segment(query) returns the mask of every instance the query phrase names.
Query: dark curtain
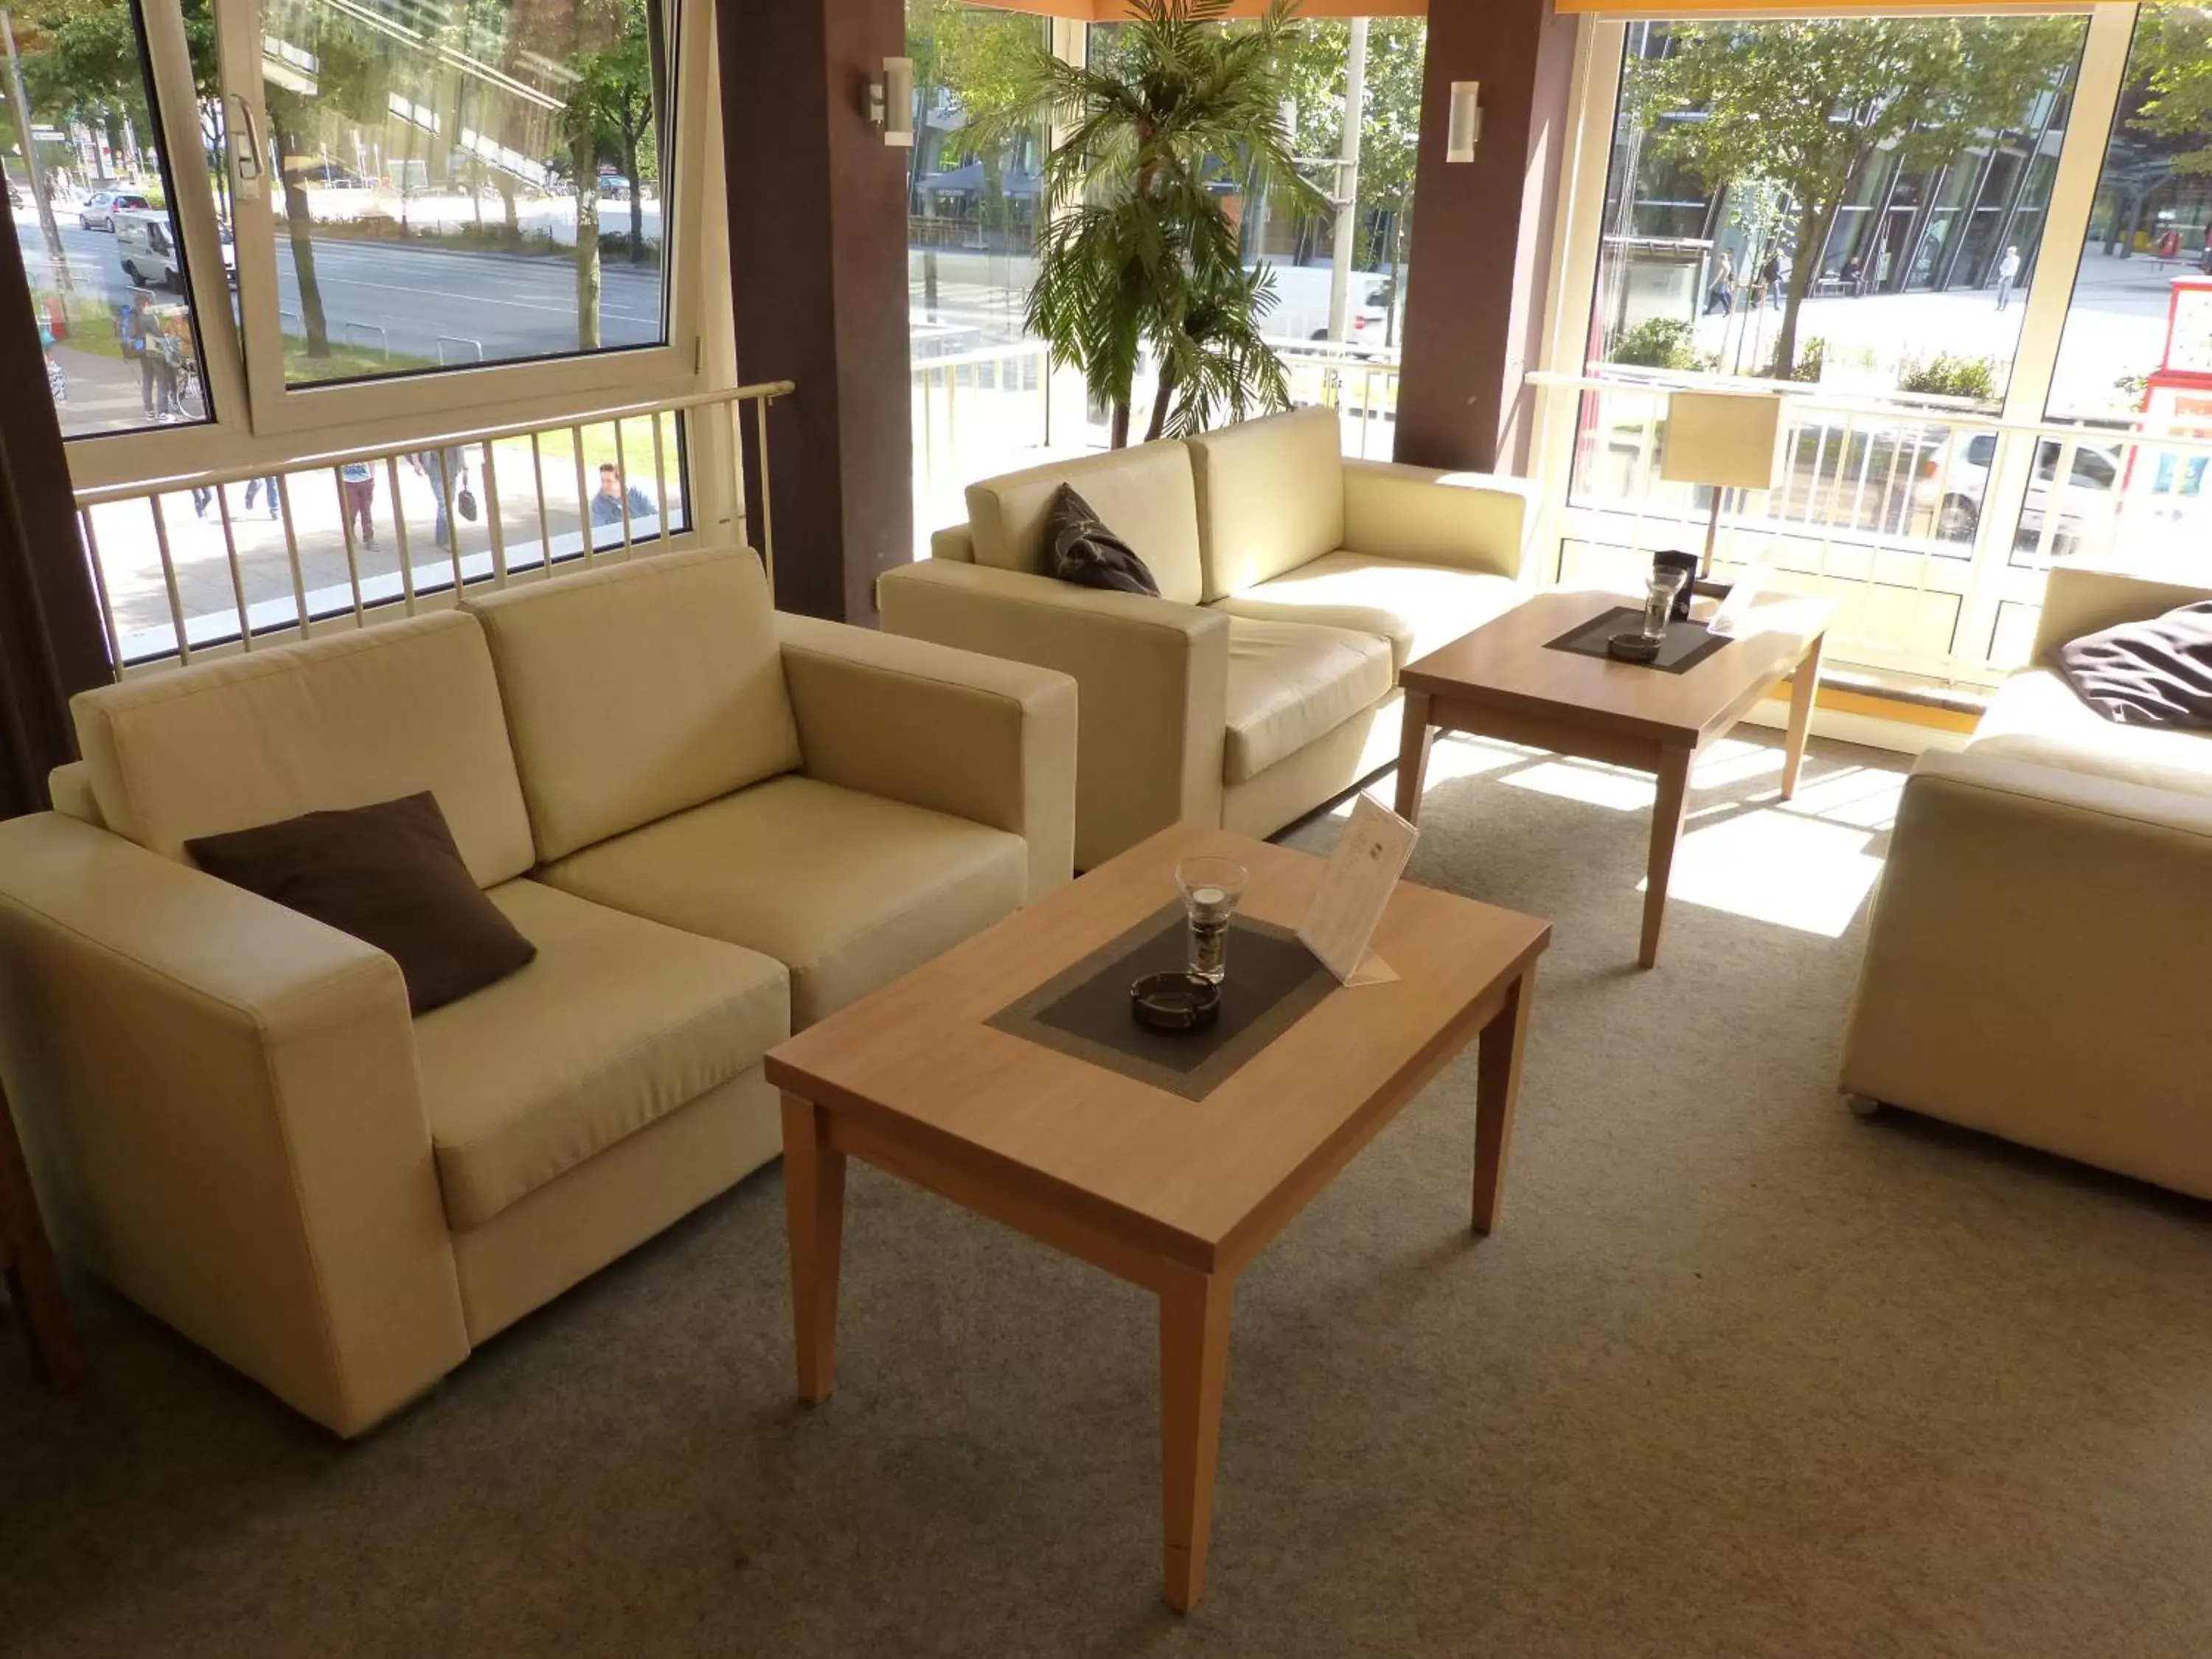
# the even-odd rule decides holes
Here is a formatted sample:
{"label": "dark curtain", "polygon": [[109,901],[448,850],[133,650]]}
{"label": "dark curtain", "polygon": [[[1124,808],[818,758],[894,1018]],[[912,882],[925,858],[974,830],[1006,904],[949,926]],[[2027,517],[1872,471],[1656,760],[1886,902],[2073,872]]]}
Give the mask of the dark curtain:
{"label": "dark curtain", "polygon": [[68,465],[56,410],[48,393],[43,350],[16,237],[0,234],[0,817],[46,809],[47,772],[76,756],[67,702],[70,694],[109,682],[111,676],[95,592],[78,534]]}

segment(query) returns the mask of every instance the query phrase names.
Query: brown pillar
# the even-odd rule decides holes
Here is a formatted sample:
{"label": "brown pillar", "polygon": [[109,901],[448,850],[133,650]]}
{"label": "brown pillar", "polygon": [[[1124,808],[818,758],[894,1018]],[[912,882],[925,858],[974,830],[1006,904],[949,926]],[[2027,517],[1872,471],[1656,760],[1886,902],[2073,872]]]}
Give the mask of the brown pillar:
{"label": "brown pillar", "polygon": [[[1547,298],[1553,227],[1568,137],[1575,19],[1554,16],[1550,0],[1434,0],[1430,9],[1395,456],[1416,465],[1525,473],[1534,405],[1522,378],[1536,364]],[[1480,82],[1483,125],[1472,163],[1445,161],[1452,82]]]}
{"label": "brown pillar", "polygon": [[867,84],[881,78],[884,58],[904,53],[903,0],[716,0],[738,369],[746,381],[791,379],[799,390],[771,411],[769,444],[780,606],[789,611],[872,624],[875,577],[912,556],[911,454],[908,367],[906,150],[889,147],[866,117]]}
{"label": "brown pillar", "polygon": [[9,389],[0,399],[0,817],[40,811],[48,805],[46,778],[51,769],[76,757],[74,729],[66,703],[70,696],[110,680],[106,638],[76,519],[74,497],[57,411],[47,392],[44,356],[19,246],[10,234],[0,240],[0,386]]}

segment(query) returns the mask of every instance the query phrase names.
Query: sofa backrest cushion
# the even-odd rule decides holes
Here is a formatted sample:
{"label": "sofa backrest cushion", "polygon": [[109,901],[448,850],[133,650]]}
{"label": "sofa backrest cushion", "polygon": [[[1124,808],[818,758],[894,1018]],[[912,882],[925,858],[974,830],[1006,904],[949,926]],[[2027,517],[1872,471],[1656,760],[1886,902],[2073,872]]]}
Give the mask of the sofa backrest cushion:
{"label": "sofa backrest cushion", "polygon": [[80,695],[71,705],[100,817],[113,832],[179,861],[185,840],[271,823],[315,811],[356,807],[427,790],[434,795],[471,874],[483,887],[523,874],[534,863],[530,828],[484,633],[472,617],[447,611],[174,670]]}
{"label": "sofa backrest cushion", "polygon": [[1188,440],[1195,475],[1205,580],[1204,602],[1209,603],[1287,572],[1345,546],[1345,513],[1340,428],[1334,410],[1318,406],[1229,426]]}
{"label": "sofa backrest cushion", "polygon": [[468,602],[488,634],[539,858],[546,861],[799,766],[800,754],[765,576],[757,554],[741,548],[640,557],[619,566],[512,589]]}
{"label": "sofa backrest cushion", "polygon": [[1187,604],[1199,603],[1202,587],[1196,495],[1189,453],[1182,443],[1164,441],[988,479],[967,488],[975,562],[1035,574],[1051,574],[1046,532],[1047,520],[1062,483],[1073,484],[1107,526],[1126,541],[1152,572],[1164,598]]}

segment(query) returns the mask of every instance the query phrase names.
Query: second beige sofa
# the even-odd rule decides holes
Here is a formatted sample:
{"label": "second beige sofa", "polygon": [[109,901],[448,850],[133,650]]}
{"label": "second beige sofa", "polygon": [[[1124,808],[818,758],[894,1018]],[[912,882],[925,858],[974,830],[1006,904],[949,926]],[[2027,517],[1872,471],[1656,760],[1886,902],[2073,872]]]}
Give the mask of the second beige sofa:
{"label": "second beige sofa", "polygon": [[[786,1034],[925,961],[1069,878],[1075,688],[1060,675],[772,611],[757,558],[739,550],[666,556],[524,587],[453,611],[137,678],[76,699],[83,762],[56,775],[56,811],[0,823],[0,1067],[70,1243],[129,1297],[334,1431],[359,1433],[434,1382],[478,1345],[775,1156],[781,1120],[760,1060]],[[434,793],[471,875],[538,951],[530,965],[460,1001],[412,1018],[397,963],[372,946],[195,869],[182,851],[188,838],[424,791]]]}
{"label": "second beige sofa", "polygon": [[[1533,517],[1528,487],[1519,480],[1343,459],[1335,412],[1317,408],[988,479],[968,489],[969,524],[936,535],[932,560],[889,573],[878,587],[886,630],[1060,670],[1080,686],[1076,866],[1090,869],[1168,823],[1188,818],[1265,837],[1395,758],[1399,668],[1496,617],[1522,598]],[[1146,561],[1160,586],[1160,598],[1075,587],[1044,573],[1046,517],[1065,482]]]}

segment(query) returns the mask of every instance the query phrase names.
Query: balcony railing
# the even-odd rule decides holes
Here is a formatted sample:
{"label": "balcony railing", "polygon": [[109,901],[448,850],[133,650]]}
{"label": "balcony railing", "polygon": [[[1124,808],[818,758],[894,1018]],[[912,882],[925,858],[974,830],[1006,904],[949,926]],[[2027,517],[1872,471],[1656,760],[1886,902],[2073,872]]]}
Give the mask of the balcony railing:
{"label": "balcony railing", "polygon": [[[2212,501],[2203,485],[2212,465],[2212,430],[2135,425],[2124,428],[2004,421],[1955,399],[1862,398],[1777,386],[1788,397],[1782,478],[1771,491],[1733,493],[1724,503],[1719,556],[1722,574],[1754,562],[1771,566],[1771,586],[1835,598],[1840,610],[1831,652],[1844,662],[1974,685],[1989,684],[2027,659],[2048,569],[2064,560],[2121,558],[2135,564],[2205,569]],[[1572,433],[1571,459],[1553,457],[1546,483],[1559,581],[1625,581],[1661,547],[1702,548],[1711,497],[1703,489],[1659,478],[1669,392],[1681,386],[1743,386],[1745,383],[1612,372],[1601,377],[1535,374],[1529,380],[1571,406],[1549,429]]]}
{"label": "balcony railing", "polygon": [[[775,579],[773,508],[765,470],[767,410],[793,383],[777,382],[594,410],[559,421],[428,430],[403,441],[287,458],[274,472],[266,463],[82,489],[76,495],[78,524],[118,677],[450,606],[463,593],[696,542],[707,536],[754,542]],[[761,511],[749,526],[739,428],[747,405],[754,419],[751,472]]]}

